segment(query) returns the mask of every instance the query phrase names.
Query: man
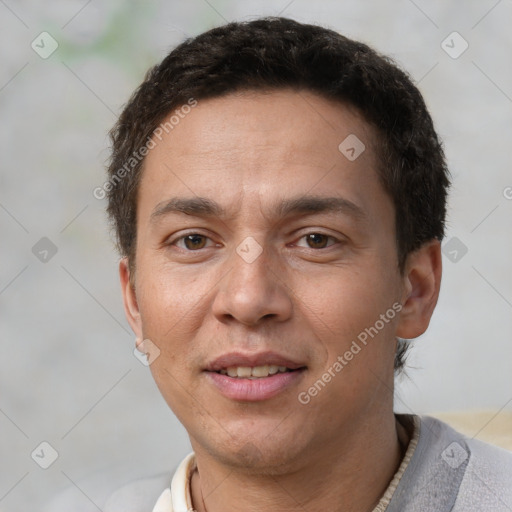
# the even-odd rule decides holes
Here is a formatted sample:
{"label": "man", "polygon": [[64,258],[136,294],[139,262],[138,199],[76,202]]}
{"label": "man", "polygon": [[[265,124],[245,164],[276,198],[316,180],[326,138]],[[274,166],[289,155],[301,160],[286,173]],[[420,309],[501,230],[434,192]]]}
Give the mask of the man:
{"label": "man", "polygon": [[426,331],[438,297],[441,277],[440,241],[443,237],[448,174],[442,149],[419,91],[389,59],[330,30],[280,17],[224,25],[182,43],[151,71],[126,106],[112,132],[113,154],[105,187],[121,253],[120,274],[126,314],[162,395],[188,432],[193,451],[158,490],[123,491],[111,500],[111,509],[138,500],[142,510],[218,512],[239,511],[427,511],[512,510],[512,457],[508,452],[464,437],[436,419],[393,413],[393,379],[403,365],[408,341]]}

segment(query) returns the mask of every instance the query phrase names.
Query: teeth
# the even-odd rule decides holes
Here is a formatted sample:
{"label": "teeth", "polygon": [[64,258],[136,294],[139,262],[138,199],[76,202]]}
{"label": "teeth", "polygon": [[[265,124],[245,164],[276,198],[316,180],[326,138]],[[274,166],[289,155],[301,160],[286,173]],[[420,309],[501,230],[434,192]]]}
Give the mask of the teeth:
{"label": "teeth", "polygon": [[239,367],[235,370],[237,370],[237,373],[238,377],[245,378],[250,377],[251,375],[251,368],[249,367]]}
{"label": "teeth", "polygon": [[248,367],[229,367],[226,369],[222,369],[218,372],[221,374],[236,378],[262,378],[270,376],[268,375],[273,375],[279,372],[283,373],[291,370],[284,366],[270,365],[262,365],[264,366]]}
{"label": "teeth", "polygon": [[252,376],[255,377],[265,377],[269,375],[269,366],[267,365],[263,365],[265,366],[260,366],[252,368]]}

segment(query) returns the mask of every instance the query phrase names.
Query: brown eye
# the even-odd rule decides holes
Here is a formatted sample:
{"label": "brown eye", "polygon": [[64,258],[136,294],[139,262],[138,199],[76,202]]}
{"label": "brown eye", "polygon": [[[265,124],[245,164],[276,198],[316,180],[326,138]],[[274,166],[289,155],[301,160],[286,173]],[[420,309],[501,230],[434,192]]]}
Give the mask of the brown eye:
{"label": "brown eye", "polygon": [[197,234],[192,234],[184,236],[182,239],[186,248],[190,250],[201,249],[205,247],[207,238],[205,236]]}
{"label": "brown eye", "polygon": [[330,237],[326,235],[318,233],[312,233],[305,236],[309,247],[316,249],[321,249],[327,247],[327,242]]}

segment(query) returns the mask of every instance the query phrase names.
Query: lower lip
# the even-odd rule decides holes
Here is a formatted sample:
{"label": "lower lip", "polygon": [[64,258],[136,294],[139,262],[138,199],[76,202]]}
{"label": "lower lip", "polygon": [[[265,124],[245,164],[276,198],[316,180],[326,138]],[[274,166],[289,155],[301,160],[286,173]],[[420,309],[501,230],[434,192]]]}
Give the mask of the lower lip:
{"label": "lower lip", "polygon": [[277,395],[287,389],[297,384],[302,377],[304,369],[300,369],[295,371],[279,373],[263,378],[252,379],[244,378],[234,378],[215,372],[205,372],[220,392],[226,397],[233,400],[246,401],[253,402],[267,400]]}

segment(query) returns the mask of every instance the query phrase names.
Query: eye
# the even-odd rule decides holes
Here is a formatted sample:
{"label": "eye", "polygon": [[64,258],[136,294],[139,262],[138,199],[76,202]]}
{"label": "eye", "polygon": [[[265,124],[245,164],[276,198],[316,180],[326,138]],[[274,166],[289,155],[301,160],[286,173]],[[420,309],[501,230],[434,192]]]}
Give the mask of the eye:
{"label": "eye", "polygon": [[[334,244],[337,240],[333,237],[325,234],[319,233],[310,233],[300,238],[300,240],[305,240],[308,247],[314,249],[323,249],[329,246]],[[333,243],[328,244],[330,239]]]}
{"label": "eye", "polygon": [[178,238],[169,245],[175,245],[182,249],[192,251],[202,249],[207,246],[207,241],[210,240],[209,238],[201,234],[195,233],[191,233]]}

